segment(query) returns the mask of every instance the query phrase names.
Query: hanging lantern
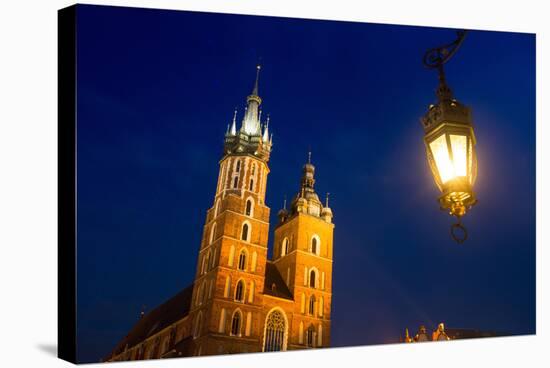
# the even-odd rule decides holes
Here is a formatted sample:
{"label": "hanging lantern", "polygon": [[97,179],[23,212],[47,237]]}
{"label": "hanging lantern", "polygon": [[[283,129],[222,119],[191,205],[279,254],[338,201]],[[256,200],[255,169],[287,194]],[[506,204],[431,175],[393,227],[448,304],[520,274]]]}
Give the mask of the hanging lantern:
{"label": "hanging lantern", "polygon": [[476,142],[472,122],[470,109],[453,98],[451,90],[446,83],[443,65],[456,51],[462,42],[466,31],[459,31],[457,40],[450,44],[430,50],[426,54],[424,58],[425,65],[431,68],[437,68],[439,72],[439,85],[436,93],[439,100],[435,105],[431,105],[421,120],[425,132],[424,136],[427,158],[434,180],[441,193],[438,199],[441,208],[457,218],[457,223],[451,226],[451,234],[456,241],[461,243],[467,239],[467,233],[465,228],[461,223],[461,219],[477,201],[475,193],[473,189],[477,175],[477,161],[475,149]]}

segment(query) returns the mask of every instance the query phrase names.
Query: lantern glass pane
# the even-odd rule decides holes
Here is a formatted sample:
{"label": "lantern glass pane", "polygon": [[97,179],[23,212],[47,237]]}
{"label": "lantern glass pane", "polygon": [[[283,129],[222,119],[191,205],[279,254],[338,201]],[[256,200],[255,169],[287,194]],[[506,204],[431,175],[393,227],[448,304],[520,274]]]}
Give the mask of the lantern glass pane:
{"label": "lantern glass pane", "polygon": [[454,176],[468,176],[467,166],[468,160],[467,141],[467,137],[463,135],[450,135],[450,139],[453,156]]}
{"label": "lantern glass pane", "polygon": [[468,140],[468,172],[470,184],[473,184],[474,177],[473,168],[473,157],[472,140],[470,137]]}
{"label": "lantern glass pane", "polygon": [[454,169],[450,157],[445,134],[443,134],[429,144],[429,146],[432,152],[437,168],[441,181],[443,184],[454,177]]}

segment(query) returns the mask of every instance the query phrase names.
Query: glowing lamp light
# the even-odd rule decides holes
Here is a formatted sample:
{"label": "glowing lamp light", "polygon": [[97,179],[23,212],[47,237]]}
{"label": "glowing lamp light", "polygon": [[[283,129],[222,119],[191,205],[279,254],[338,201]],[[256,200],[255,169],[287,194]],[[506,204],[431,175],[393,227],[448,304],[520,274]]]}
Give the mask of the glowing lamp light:
{"label": "glowing lamp light", "polygon": [[[457,50],[463,41],[467,31],[458,31],[456,40],[449,44],[428,50],[424,56],[424,63],[427,67],[437,69],[439,73],[439,85],[436,92],[438,102],[429,106],[428,110],[421,120],[424,130],[424,140],[428,163],[435,182],[441,193],[438,199],[441,208],[448,211],[450,215],[455,216],[459,222],[451,226],[451,235],[457,242],[461,243],[467,239],[467,233],[465,227],[461,225],[461,219],[477,202],[476,195],[473,189],[476,180],[478,167],[475,149],[476,140],[472,123],[471,110],[452,97],[452,93],[446,82],[443,66]],[[456,232],[462,231],[461,236]]]}
{"label": "glowing lamp light", "polygon": [[473,128],[470,122],[470,110],[465,106],[454,101],[443,107],[441,103],[436,106],[432,107],[423,120],[426,129],[424,139],[426,150],[427,158],[434,180],[441,193],[438,200],[442,209],[449,210],[450,214],[460,219],[477,201],[473,188],[477,175],[477,159],[475,149],[476,142]]}

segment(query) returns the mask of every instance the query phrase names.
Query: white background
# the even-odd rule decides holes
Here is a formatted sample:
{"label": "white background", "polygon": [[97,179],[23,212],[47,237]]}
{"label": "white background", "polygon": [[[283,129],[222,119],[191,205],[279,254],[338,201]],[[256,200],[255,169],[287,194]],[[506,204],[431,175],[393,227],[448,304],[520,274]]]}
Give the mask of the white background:
{"label": "white background", "polygon": [[[57,330],[57,17],[57,10],[73,3],[68,1],[26,1],[2,0],[0,7],[0,309],[0,367],[61,367],[71,365],[56,358]],[[446,367],[513,366],[550,366],[549,295],[548,291],[549,243],[547,210],[550,204],[546,192],[550,186],[548,175],[549,144],[548,86],[550,42],[549,17],[543,1],[428,1],[411,0],[374,2],[273,0],[239,1],[97,1],[93,4],[127,5],[148,7],[360,21],[385,23],[531,32],[537,34],[537,336],[511,337],[445,343],[394,345],[331,349],[321,351],[241,355],[116,364],[150,367],[203,367],[221,365],[230,367],[331,366],[390,366],[424,367],[438,365]]]}

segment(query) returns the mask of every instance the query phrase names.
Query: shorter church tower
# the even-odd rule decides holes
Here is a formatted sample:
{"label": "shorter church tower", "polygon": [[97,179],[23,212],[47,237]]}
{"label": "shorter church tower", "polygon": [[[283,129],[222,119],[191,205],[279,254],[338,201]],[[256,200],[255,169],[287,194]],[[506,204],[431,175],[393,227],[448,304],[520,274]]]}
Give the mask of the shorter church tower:
{"label": "shorter church tower", "polygon": [[294,311],[289,346],[296,348],[311,347],[326,347],[330,345],[330,319],[332,291],[333,233],[332,212],[328,205],[328,195],[324,207],[314,189],[315,179],[315,168],[311,161],[311,152],[308,161],[303,167],[300,189],[291,202],[290,209],[283,208],[278,214],[279,220],[274,232],[274,242],[273,261],[292,294],[294,298]]}

